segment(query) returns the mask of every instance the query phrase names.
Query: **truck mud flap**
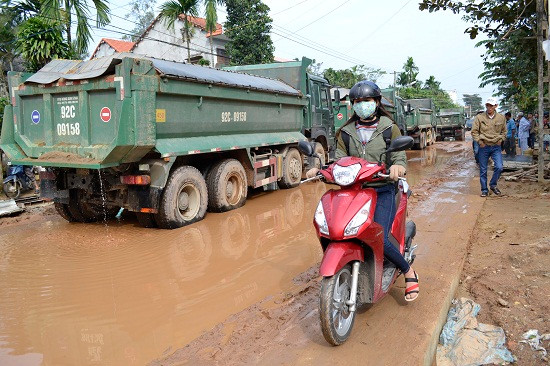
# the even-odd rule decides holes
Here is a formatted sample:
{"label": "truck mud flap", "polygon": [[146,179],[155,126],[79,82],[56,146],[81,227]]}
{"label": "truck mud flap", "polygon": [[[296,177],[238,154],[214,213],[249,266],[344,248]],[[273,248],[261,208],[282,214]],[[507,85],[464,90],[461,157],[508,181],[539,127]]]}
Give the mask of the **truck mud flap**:
{"label": "truck mud flap", "polygon": [[158,213],[159,204],[163,189],[161,188],[149,186],[128,186],[128,194],[127,207],[124,207],[130,211],[137,212]]}

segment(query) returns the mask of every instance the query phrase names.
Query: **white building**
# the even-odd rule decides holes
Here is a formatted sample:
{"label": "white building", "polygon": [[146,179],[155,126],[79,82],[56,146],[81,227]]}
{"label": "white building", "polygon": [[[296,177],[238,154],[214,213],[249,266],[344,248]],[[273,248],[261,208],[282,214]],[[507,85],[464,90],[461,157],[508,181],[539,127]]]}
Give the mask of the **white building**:
{"label": "white building", "polygon": [[116,52],[128,52],[134,47],[134,42],[111,39],[106,38],[102,38],[94,51],[89,59],[99,58],[111,55]]}
{"label": "white building", "polygon": [[[184,24],[183,15],[180,15],[180,19],[174,23],[174,28],[168,28],[166,22],[157,16],[150,26],[149,26],[135,43],[130,52],[155,58],[179,62],[187,62],[187,44],[182,40],[181,33]],[[229,40],[223,32],[221,24],[217,24],[216,30],[211,34],[206,31],[206,20],[203,18],[198,18],[189,16],[188,18],[194,27],[194,33],[190,41],[190,45],[191,63],[198,63],[201,58],[203,58],[210,62],[212,67],[217,67],[229,63],[225,50],[225,45]],[[212,38],[213,48],[213,53],[210,49],[210,38]],[[212,66],[212,59],[214,63]]]}

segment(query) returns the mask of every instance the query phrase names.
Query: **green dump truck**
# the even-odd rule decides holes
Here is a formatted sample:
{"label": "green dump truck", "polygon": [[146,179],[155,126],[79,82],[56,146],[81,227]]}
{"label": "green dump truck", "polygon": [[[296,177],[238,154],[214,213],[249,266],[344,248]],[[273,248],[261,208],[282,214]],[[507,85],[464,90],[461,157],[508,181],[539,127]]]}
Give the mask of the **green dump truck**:
{"label": "green dump truck", "polygon": [[436,142],[436,133],[435,129],[436,123],[435,106],[432,100],[428,98],[423,98],[421,99],[405,99],[404,102],[406,104],[409,111],[406,116],[407,135],[413,137],[415,142],[414,148],[419,149],[423,149]]}
{"label": "green dump truck", "polygon": [[[303,130],[316,140],[320,135],[306,128],[319,125],[318,113],[332,117],[324,92],[327,86],[324,82],[308,79],[302,66],[296,73],[302,86],[307,83],[319,92],[310,98],[300,90],[279,80],[167,61],[142,58],[132,54],[116,54],[109,57],[87,61],[53,60],[36,74],[8,73],[11,102],[6,108],[0,146],[15,164],[38,165],[47,168],[41,174],[41,196],[53,200],[58,213],[69,221],[78,222],[92,221],[116,214],[120,207],[135,212],[141,225],[175,228],[200,220],[205,216],[207,208],[211,211],[225,211],[241,207],[246,199],[248,187],[289,188],[299,184],[302,174],[303,159],[296,147],[298,141],[304,139]],[[327,139],[333,131],[327,128]]]}
{"label": "green dump truck", "polygon": [[444,141],[447,137],[455,140],[462,141],[465,139],[465,117],[464,108],[441,109],[439,112],[436,119],[436,132],[438,141]]}
{"label": "green dump truck", "polygon": [[318,155],[322,157],[323,162],[332,160],[335,155],[334,141],[335,127],[335,122],[340,117],[339,104],[332,102],[331,95],[331,87],[326,79],[306,72],[308,67],[312,61],[303,57],[301,61],[266,64],[235,66],[224,67],[224,70],[232,71],[265,77],[273,79],[281,80],[295,89],[300,91],[303,95],[308,96],[303,119],[301,132],[311,141],[316,141],[315,150]]}

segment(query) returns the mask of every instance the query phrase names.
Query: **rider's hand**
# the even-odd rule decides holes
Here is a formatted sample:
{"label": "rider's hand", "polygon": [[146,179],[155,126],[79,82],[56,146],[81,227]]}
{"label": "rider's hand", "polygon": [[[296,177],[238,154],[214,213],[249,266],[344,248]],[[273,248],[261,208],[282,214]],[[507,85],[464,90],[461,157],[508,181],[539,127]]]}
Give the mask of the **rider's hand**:
{"label": "rider's hand", "polygon": [[306,177],[308,178],[312,178],[316,176],[319,171],[319,169],[317,168],[313,168],[309,170],[306,173]]}
{"label": "rider's hand", "polygon": [[391,180],[397,181],[399,177],[403,177],[404,176],[406,171],[405,167],[404,167],[400,165],[393,165],[390,167],[389,174]]}

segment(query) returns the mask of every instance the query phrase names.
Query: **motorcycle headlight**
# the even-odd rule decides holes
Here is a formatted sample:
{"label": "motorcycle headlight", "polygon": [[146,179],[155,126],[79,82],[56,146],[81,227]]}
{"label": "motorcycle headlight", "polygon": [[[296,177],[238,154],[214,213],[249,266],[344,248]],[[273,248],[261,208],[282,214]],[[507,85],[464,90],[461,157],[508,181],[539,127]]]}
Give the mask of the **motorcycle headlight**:
{"label": "motorcycle headlight", "polygon": [[319,227],[319,229],[322,234],[329,235],[329,232],[327,223],[322,203],[322,201],[320,201],[316,210],[314,218],[316,222]]}
{"label": "motorcycle headlight", "polygon": [[344,231],[344,236],[352,236],[356,235],[359,229],[367,220],[369,216],[371,205],[371,200],[369,200],[355,215],[350,221],[346,227]]}
{"label": "motorcycle headlight", "polygon": [[361,168],[361,164],[354,164],[346,167],[336,164],[333,168],[332,174],[334,178],[335,183],[342,186],[346,186],[354,183]]}

